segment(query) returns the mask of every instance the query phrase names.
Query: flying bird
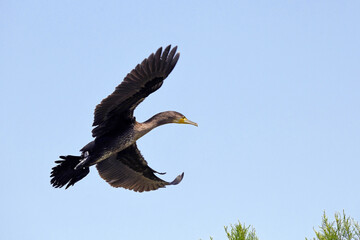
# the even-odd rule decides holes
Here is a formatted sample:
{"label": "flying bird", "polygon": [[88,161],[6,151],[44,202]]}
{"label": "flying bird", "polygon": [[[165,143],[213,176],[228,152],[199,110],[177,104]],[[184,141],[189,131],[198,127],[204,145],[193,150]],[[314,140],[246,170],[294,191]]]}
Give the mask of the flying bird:
{"label": "flying bird", "polygon": [[89,173],[89,168],[95,164],[100,176],[113,187],[120,187],[138,192],[149,191],[164,187],[168,185],[176,185],[183,179],[184,173],[180,174],[171,182],[164,181],[155,174],[164,174],[154,170],[149,166],[136,145],[136,141],[156,127],[170,123],[189,124],[197,126],[197,123],[188,120],[183,114],[173,111],[167,111],[159,113],[155,115],[143,123],[137,122],[133,114],[135,108],[147,97],[161,87],[164,81],[174,68],[179,58],[180,54],[176,53],[177,47],[171,48],[170,44],[163,52],[161,48],[140,63],[125,77],[121,84],[118,85],[113,93],[101,101],[102,102],[95,107],[92,135],[95,139],[86,145],[80,150],[81,156],[60,156],[60,160],[56,161],[56,166],[52,168],[51,176],[51,183],[53,187],[60,188],[66,185],[66,189],[82,179]]}

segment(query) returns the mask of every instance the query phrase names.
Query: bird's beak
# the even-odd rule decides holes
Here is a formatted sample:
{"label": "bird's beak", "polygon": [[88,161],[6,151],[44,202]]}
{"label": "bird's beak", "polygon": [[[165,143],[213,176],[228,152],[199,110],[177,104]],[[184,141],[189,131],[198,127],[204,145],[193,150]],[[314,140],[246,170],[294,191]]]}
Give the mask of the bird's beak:
{"label": "bird's beak", "polygon": [[193,125],[197,127],[198,127],[198,124],[187,119],[188,118],[183,118],[181,119],[180,119],[178,123],[184,124],[188,124]]}

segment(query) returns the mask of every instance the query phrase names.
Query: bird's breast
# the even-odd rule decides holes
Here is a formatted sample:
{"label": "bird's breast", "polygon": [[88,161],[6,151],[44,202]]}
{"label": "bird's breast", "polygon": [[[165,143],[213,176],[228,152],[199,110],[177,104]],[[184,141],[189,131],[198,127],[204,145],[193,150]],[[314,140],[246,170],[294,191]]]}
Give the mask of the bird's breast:
{"label": "bird's breast", "polygon": [[106,136],[95,140],[95,151],[91,154],[93,155],[92,157],[96,158],[95,163],[96,163],[100,162],[125,149],[130,146],[136,142],[135,135],[133,129],[130,129],[118,135]]}
{"label": "bird's breast", "polygon": [[135,140],[135,135],[133,129],[130,129],[117,136],[111,144],[110,150],[113,152],[119,152],[123,150],[131,145],[135,143],[136,139]]}

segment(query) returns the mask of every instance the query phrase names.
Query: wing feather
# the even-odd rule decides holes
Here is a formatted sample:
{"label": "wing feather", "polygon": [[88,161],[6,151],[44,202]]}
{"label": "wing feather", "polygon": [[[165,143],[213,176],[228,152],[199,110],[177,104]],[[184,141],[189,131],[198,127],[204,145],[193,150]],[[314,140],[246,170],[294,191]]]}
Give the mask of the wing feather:
{"label": "wing feather", "polygon": [[97,105],[95,109],[93,126],[95,127],[93,130],[93,137],[97,137],[118,129],[122,125],[130,123],[134,121],[133,115],[133,111],[139,103],[140,103],[149,95],[161,87],[164,80],[171,72],[175,66],[179,58],[180,54],[176,53],[177,47],[172,48],[169,44],[162,53],[162,48],[158,49],[155,54],[153,53],[134,68],[115,89],[113,93],[101,101],[101,103]]}
{"label": "wing feather", "polygon": [[138,192],[149,191],[154,190],[165,187],[168,185],[175,185],[181,182],[184,174],[183,173],[176,178],[172,182],[168,182],[161,179],[154,174],[157,172],[149,167],[135,144],[134,144],[128,148],[109,158],[103,161],[98,163],[96,166],[101,177],[106,181],[113,187],[121,187]]}
{"label": "wing feather", "polygon": [[154,67],[155,71],[158,71],[160,68],[159,69],[160,65],[160,60],[162,49],[163,48],[159,48],[156,52],[154,58]]}

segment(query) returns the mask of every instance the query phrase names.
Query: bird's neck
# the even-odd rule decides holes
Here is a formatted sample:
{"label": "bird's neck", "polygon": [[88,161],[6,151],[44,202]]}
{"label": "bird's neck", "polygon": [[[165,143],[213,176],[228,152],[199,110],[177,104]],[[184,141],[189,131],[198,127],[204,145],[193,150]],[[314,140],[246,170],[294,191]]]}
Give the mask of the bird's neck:
{"label": "bird's neck", "polygon": [[163,113],[160,113],[155,115],[146,121],[142,123],[136,123],[135,128],[137,133],[135,139],[136,137],[136,140],[143,136],[149,132],[153,129],[157,127],[168,123],[172,123],[168,118],[164,118],[162,117]]}

